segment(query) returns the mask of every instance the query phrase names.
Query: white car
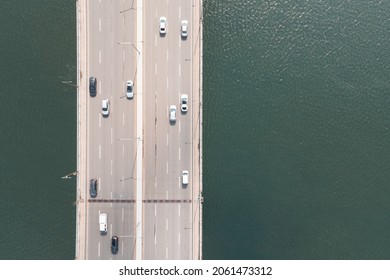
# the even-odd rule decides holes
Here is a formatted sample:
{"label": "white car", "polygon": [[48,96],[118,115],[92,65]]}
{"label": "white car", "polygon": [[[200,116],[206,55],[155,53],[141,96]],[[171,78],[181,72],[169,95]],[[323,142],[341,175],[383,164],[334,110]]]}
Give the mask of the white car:
{"label": "white car", "polygon": [[159,26],[160,34],[166,34],[167,30],[167,26],[166,25],[167,21],[166,17],[160,17]]}
{"label": "white car", "polygon": [[126,92],[127,98],[133,98],[134,95],[133,90],[133,83],[130,79],[128,82],[127,80]]}
{"label": "white car", "polygon": [[188,185],[189,179],[189,174],[188,170],[183,170],[182,173],[182,184],[184,185]]}
{"label": "white car", "polygon": [[169,118],[170,122],[176,122],[176,105],[171,105],[169,109]]}
{"label": "white car", "polygon": [[180,99],[181,107],[181,111],[183,112],[187,112],[188,110],[188,95],[184,94],[182,94]]}
{"label": "white car", "polygon": [[181,23],[181,35],[184,39],[185,38],[188,36],[188,22],[187,20],[183,20]]}
{"label": "white car", "polygon": [[109,105],[110,103],[108,99],[103,99],[102,102],[102,115],[104,116],[108,116],[109,114],[109,109],[110,105]]}

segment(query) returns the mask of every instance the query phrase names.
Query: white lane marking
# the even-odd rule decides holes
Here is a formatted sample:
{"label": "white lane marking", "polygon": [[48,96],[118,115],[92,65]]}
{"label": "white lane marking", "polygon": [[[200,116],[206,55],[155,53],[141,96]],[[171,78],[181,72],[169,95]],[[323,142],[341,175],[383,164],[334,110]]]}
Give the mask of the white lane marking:
{"label": "white lane marking", "polygon": [[181,242],[181,237],[179,232],[178,234],[178,242],[179,246]]}
{"label": "white lane marking", "polygon": [[181,76],[181,64],[179,64],[179,76]]}
{"label": "white lane marking", "polygon": [[167,91],[169,89],[169,85],[168,76],[167,79]]}
{"label": "white lane marking", "polygon": [[168,248],[166,246],[166,259],[168,259]]}
{"label": "white lane marking", "polygon": [[113,130],[112,127],[110,132],[111,134],[111,145],[113,142]]}
{"label": "white lane marking", "polygon": [[100,257],[100,241],[98,244],[98,257]]}
{"label": "white lane marking", "polygon": [[101,159],[101,145],[99,143],[99,159]]}
{"label": "white lane marking", "polygon": [[122,208],[122,222],[124,222],[124,208]]}
{"label": "white lane marking", "polygon": [[168,189],[166,192],[166,199],[168,199],[169,195]]}
{"label": "white lane marking", "polygon": [[154,236],[154,244],[158,243],[156,241],[156,235],[157,235],[155,231]]}
{"label": "white lane marking", "polygon": [[168,219],[166,219],[166,230],[168,231],[169,226],[168,225]]}
{"label": "white lane marking", "polygon": [[98,114],[99,122],[99,127],[101,127],[101,122],[102,118],[101,114]]}
{"label": "white lane marking", "polygon": [[169,61],[169,51],[167,49],[167,61]]}
{"label": "white lane marking", "polygon": [[181,148],[179,146],[179,162],[181,159]]}
{"label": "white lane marking", "polygon": [[167,164],[166,168],[167,166],[167,175],[168,173],[168,161]]}
{"label": "white lane marking", "polygon": [[112,170],[113,164],[113,160],[111,160],[111,176],[112,174],[113,168]]}
{"label": "white lane marking", "polygon": [[157,75],[157,63],[155,63],[155,75]]}
{"label": "white lane marking", "polygon": [[99,18],[99,32],[101,32],[101,18]]}
{"label": "white lane marking", "polygon": [[123,144],[122,146],[123,158],[125,155],[125,146]]}
{"label": "white lane marking", "polygon": [[101,63],[102,56],[101,51],[99,51],[99,61],[100,65]]}
{"label": "white lane marking", "polygon": [[169,135],[167,133],[167,146],[169,146]]}
{"label": "white lane marking", "polygon": [[156,205],[154,205],[155,215],[156,217],[157,215],[157,209]]}
{"label": "white lane marking", "polygon": [[182,205],[178,204],[178,214],[179,218],[181,214],[181,206]]}

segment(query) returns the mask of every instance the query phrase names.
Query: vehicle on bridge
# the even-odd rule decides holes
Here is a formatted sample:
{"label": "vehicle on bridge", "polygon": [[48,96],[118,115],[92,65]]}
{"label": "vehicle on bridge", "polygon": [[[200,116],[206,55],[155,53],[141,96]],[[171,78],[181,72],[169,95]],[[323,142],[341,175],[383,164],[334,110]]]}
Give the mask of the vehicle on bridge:
{"label": "vehicle on bridge", "polygon": [[101,213],[99,216],[99,223],[100,233],[102,234],[106,234],[107,232],[107,214],[105,213]]}

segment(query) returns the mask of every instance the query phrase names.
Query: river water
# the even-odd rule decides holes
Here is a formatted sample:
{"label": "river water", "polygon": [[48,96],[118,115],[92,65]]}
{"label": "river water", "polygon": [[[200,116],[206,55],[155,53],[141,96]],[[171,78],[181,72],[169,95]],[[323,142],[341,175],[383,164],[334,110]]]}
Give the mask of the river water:
{"label": "river water", "polygon": [[[205,259],[390,259],[390,148],[389,85],[390,2],[373,0],[337,1],[313,0],[204,0],[204,93],[203,98],[204,200],[203,255]],[[4,241],[0,243],[0,259],[73,259],[75,246],[75,179],[65,180],[61,177],[76,170],[76,89],[61,81],[76,81],[76,19],[74,1],[1,0],[0,37],[1,66],[0,84],[1,154],[0,211],[3,225],[0,229]]]}

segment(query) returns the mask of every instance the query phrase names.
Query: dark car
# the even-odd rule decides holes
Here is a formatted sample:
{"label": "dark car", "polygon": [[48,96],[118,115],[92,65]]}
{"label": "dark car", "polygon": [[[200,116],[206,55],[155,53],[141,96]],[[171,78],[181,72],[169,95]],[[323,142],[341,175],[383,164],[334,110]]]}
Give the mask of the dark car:
{"label": "dark car", "polygon": [[89,88],[90,96],[94,96],[92,97],[96,96],[96,86],[97,82],[96,77],[90,77],[89,82]]}
{"label": "dark car", "polygon": [[118,252],[119,246],[119,241],[117,236],[113,236],[111,240],[111,251],[114,255],[115,254]]}
{"label": "dark car", "polygon": [[91,179],[90,182],[90,195],[93,199],[94,198],[97,196],[97,180],[95,179]]}

